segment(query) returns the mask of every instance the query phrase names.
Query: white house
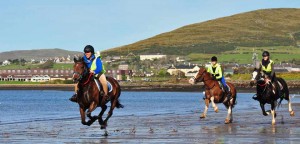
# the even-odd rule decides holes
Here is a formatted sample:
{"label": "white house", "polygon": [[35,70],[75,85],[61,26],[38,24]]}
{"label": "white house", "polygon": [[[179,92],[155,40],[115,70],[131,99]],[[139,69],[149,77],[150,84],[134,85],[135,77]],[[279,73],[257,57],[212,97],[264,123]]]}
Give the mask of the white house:
{"label": "white house", "polygon": [[4,66],[12,64],[11,63],[11,62],[7,60],[3,61],[2,65]]}
{"label": "white house", "polygon": [[171,75],[175,74],[173,73],[179,70],[183,72],[184,74],[185,72],[185,76],[194,76],[194,75],[198,70],[199,72],[200,67],[198,65],[194,65],[188,64],[190,65],[180,65],[176,66],[172,65],[172,66],[168,68],[167,72]]}
{"label": "white house", "polygon": [[31,77],[31,81],[34,82],[43,82],[50,81],[50,77],[47,75],[35,75]]}
{"label": "white house", "polygon": [[149,59],[147,60],[152,60],[157,59],[166,58],[166,55],[140,55],[140,59],[141,61],[145,60]]}

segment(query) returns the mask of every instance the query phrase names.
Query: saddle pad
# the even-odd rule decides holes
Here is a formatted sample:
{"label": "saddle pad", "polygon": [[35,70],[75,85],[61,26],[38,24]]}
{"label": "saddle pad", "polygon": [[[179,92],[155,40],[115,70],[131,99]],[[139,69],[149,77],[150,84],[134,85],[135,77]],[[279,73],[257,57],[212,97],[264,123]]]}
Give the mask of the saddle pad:
{"label": "saddle pad", "polygon": [[111,92],[113,89],[113,87],[109,81],[107,81],[108,92]]}

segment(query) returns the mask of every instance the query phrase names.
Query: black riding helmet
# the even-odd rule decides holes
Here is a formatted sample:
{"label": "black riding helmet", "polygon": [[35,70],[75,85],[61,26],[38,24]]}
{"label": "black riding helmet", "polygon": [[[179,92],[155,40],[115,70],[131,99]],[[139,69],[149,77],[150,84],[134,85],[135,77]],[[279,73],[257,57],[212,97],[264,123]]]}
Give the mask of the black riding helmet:
{"label": "black riding helmet", "polygon": [[90,53],[94,54],[94,50],[93,46],[89,45],[88,45],[86,46],[85,46],[84,51],[85,53],[92,52]]}
{"label": "black riding helmet", "polygon": [[268,51],[264,51],[262,54],[263,58],[265,56],[270,56],[270,55]]}
{"label": "black riding helmet", "polygon": [[217,57],[215,56],[214,55],[211,59],[211,61],[217,61]]}

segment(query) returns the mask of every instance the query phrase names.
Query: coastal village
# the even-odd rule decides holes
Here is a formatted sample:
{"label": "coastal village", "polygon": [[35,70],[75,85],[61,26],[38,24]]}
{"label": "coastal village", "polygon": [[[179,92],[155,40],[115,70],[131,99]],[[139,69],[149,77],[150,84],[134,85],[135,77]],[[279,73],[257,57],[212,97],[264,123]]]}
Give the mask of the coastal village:
{"label": "coastal village", "polygon": [[[171,56],[160,54],[139,55],[137,56],[131,53],[125,56],[105,56],[102,60],[106,67],[106,75],[113,77],[119,81],[127,81],[131,82],[136,80],[147,81],[159,81],[159,78],[164,77],[170,77],[178,79],[191,77],[195,75],[199,69],[201,67],[209,65],[209,63],[192,63],[188,61],[182,56]],[[10,81],[33,82],[45,82],[59,80],[63,81],[68,80],[72,80],[73,70],[72,68],[66,68],[62,67],[58,69],[48,68],[47,67],[43,68],[17,69],[0,69],[0,81]],[[223,67],[225,76],[229,77],[235,74],[241,74],[250,73],[254,66],[255,61],[258,61],[257,58],[252,58],[253,63],[248,64],[228,63],[221,63]],[[56,64],[62,64],[73,65],[73,60],[69,54],[68,56],[64,57],[60,57],[49,58],[38,60],[32,59],[29,61],[23,60],[25,64],[33,64],[40,65],[49,62]],[[300,72],[300,66],[290,63],[280,63],[275,65],[275,70],[277,73],[286,72]],[[14,60],[6,60],[0,63],[2,68],[14,64]]]}

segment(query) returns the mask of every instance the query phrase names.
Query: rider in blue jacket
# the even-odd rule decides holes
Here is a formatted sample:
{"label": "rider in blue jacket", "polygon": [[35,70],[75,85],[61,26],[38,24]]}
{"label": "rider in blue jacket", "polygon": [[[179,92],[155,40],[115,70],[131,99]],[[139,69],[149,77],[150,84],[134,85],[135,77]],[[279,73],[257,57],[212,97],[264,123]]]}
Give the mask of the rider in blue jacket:
{"label": "rider in blue jacket", "polygon": [[[105,73],[106,72],[104,68],[101,60],[101,56],[96,56],[94,50],[93,46],[89,45],[87,45],[84,49],[84,54],[83,59],[86,65],[89,70],[89,72],[94,74],[95,77],[99,77],[99,80],[102,86],[104,93],[104,98],[106,98],[106,100],[109,100],[108,93],[107,82],[106,78]],[[75,92],[76,92],[70,99],[70,101],[77,102],[77,92],[78,87],[76,84],[75,88]]]}

